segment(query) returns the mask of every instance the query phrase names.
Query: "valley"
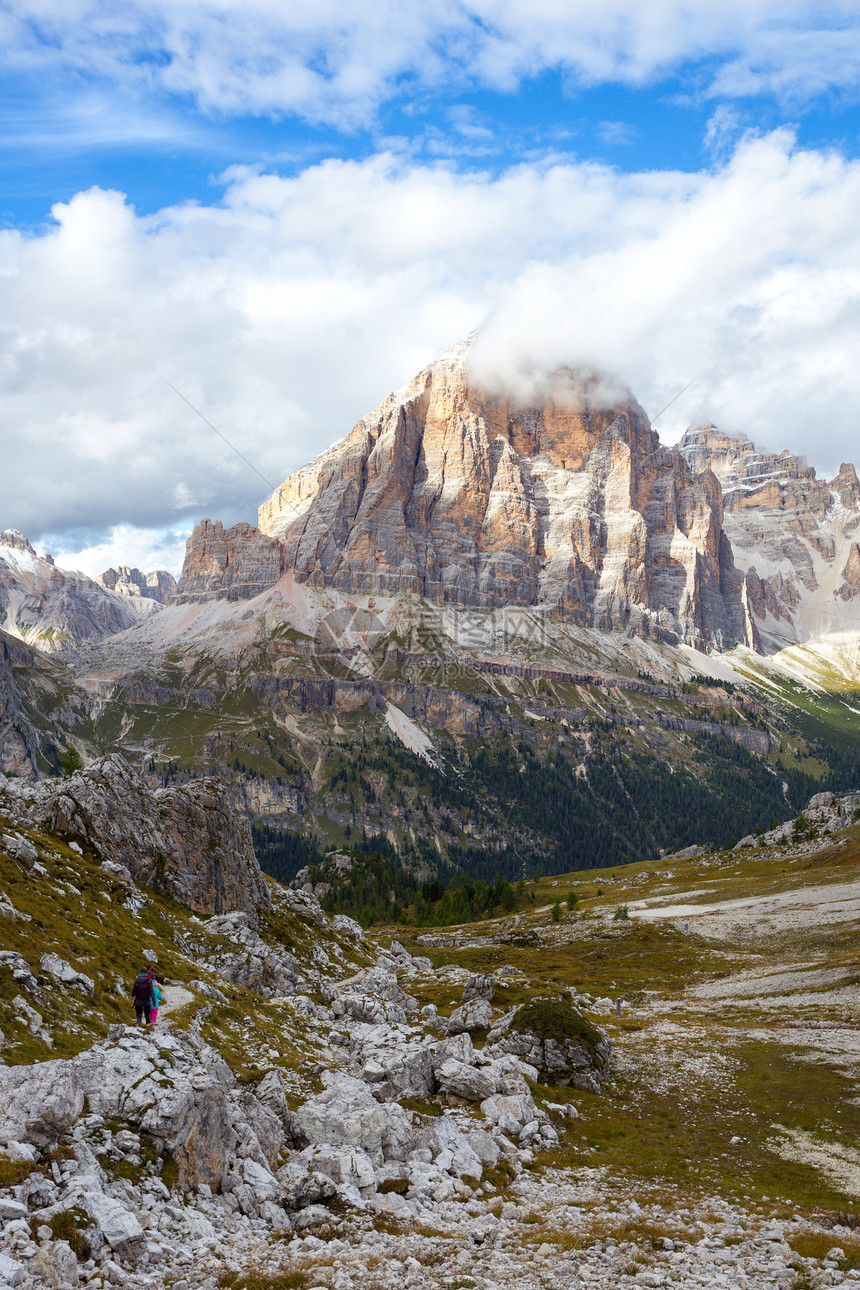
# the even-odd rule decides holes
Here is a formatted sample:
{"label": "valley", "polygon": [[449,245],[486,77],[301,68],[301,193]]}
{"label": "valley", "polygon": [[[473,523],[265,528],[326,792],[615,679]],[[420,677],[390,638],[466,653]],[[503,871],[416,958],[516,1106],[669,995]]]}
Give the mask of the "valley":
{"label": "valley", "polygon": [[[610,1286],[674,1284],[815,1286],[860,1280],[857,1070],[860,825],[843,826],[837,810],[817,803],[780,835],[741,849],[526,881],[514,911],[447,928],[378,927],[371,937],[343,915],[325,916],[311,892],[268,885],[270,902],[253,913],[195,914],[58,835],[27,826],[28,798],[8,783],[0,794],[2,913],[7,930],[0,965],[0,1017],[6,1066],[0,1067],[0,1139],[5,1143],[2,1248],[27,1287],[59,1267],[93,1285],[269,1288],[418,1285],[429,1276],[439,1285]],[[570,1000],[586,1025],[612,1042],[611,1067],[594,1087],[559,1084],[498,1046],[512,1015],[548,999]],[[76,1113],[71,1091],[55,1088],[50,1128],[30,1101],[28,1150],[11,1142],[23,1126],[8,1076],[75,1069],[87,1089],[95,1059],[120,1073],[133,1060],[140,1091],[132,1095],[127,1074],[105,1074],[103,1091]],[[170,1004],[152,1037],[129,1026],[129,969],[146,958],[155,963]],[[396,1124],[399,1146],[377,1148],[368,1116],[375,1104]],[[85,1248],[68,1236],[56,1216],[72,1205]],[[470,1020],[461,1001],[471,989],[488,1011]],[[512,1092],[514,1096],[490,1092],[501,1068]]]}
{"label": "valley", "polygon": [[[118,565],[93,579],[63,570],[12,529],[0,542],[0,1286],[149,1290],[344,1290],[422,1286],[588,1290],[641,1286],[815,1287],[860,1282],[858,1107],[860,708],[857,557],[860,487],[850,464],[827,482],[802,460],[696,425],[672,448],[661,445],[637,400],[564,367],[533,406],[475,387],[463,345],[442,356],[272,493],[254,525],[203,519],[189,538],[182,577]],[[166,996],[156,1027],[133,1026],[130,980],[148,962]]]}

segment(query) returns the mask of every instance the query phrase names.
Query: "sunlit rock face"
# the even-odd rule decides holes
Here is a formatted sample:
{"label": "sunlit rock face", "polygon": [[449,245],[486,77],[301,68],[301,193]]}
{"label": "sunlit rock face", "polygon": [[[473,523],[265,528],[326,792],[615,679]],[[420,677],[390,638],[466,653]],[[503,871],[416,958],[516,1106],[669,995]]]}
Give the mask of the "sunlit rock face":
{"label": "sunlit rock face", "polygon": [[526,406],[508,394],[480,389],[470,378],[467,346],[450,351],[359,421],[344,439],[287,480],[259,510],[260,532],[283,541],[286,565],[302,580],[351,592],[412,593],[436,602],[468,607],[532,606],[583,625],[648,633],[722,647],[741,641],[756,644],[742,582],[723,532],[721,488],[711,472],[695,474],[677,449],[662,447],[641,406],[625,391],[608,392],[602,378],[564,368],[547,380],[543,395]]}
{"label": "sunlit rock face", "polygon": [[860,553],[857,542],[860,531],[860,484],[853,464],[843,464],[832,481],[817,478],[815,469],[786,450],[778,454],[760,450],[751,440],[727,435],[712,425],[691,427],[679,443],[679,450],[694,471],[710,470],[719,481],[723,495],[724,529],[731,541],[737,565],[745,571],[748,602],[761,630],[776,642],[804,636],[804,630],[819,632],[846,628],[856,630],[856,609],[844,603],[860,595]]}
{"label": "sunlit rock face", "polygon": [[164,605],[169,603],[176,589],[176,580],[168,571],[157,570],[146,573],[126,565],[121,565],[116,568],[111,568],[98,575],[95,581],[100,585],[127,597],[149,599]]}
{"label": "sunlit rock face", "polygon": [[277,582],[285,571],[284,550],[281,542],[263,534],[251,525],[240,523],[225,530],[221,523],[206,519],[196,526],[186,545],[186,554],[182,573],[175,595],[176,603],[185,603],[224,599],[233,601],[253,598]]}

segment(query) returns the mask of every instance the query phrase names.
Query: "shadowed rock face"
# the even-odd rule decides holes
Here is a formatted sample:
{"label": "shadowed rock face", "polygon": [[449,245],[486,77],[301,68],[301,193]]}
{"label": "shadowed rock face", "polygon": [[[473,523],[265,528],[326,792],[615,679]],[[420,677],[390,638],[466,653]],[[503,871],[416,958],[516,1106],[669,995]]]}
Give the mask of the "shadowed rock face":
{"label": "shadowed rock face", "polygon": [[77,732],[86,720],[89,708],[88,695],[75,687],[67,666],[0,630],[0,773],[36,782],[41,777],[40,758],[43,766],[77,738]]}
{"label": "shadowed rock face", "polygon": [[[313,585],[356,591],[417,594],[439,603],[492,609],[518,603],[603,629],[622,628],[720,645],[755,641],[729,545],[723,537],[721,491],[712,474],[694,475],[678,451],[661,446],[638,403],[623,395],[609,407],[598,381],[565,369],[556,374],[541,406],[521,407],[506,395],[491,395],[470,383],[466,349],[454,350],[418,375],[404,392],[389,397],[327,453],[290,477],[260,509],[261,532],[284,543],[284,566]],[[198,569],[189,562],[179,590],[192,587]],[[209,537],[201,528],[189,546],[189,553]],[[258,549],[261,537],[245,534],[243,541]]]}
{"label": "shadowed rock face", "polygon": [[48,800],[34,808],[39,823],[63,836],[77,840],[103,858],[125,865],[135,879],[170,895],[200,913],[213,914],[270,905],[269,893],[255,857],[247,821],[237,816],[220,781],[208,777],[180,787],[152,791],[121,757],[114,753],[59,784]]}
{"label": "shadowed rock face", "polygon": [[33,666],[33,654],[27,647],[0,632],[0,773],[18,775],[28,779],[35,779],[38,775],[35,740],[31,737],[23,720],[20,690],[15,673],[15,668],[28,668]]}

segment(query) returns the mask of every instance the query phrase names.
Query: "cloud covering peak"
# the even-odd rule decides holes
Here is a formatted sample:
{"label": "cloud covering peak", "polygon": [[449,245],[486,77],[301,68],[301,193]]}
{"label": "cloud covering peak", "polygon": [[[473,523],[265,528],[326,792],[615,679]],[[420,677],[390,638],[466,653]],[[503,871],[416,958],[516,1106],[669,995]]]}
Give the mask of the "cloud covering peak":
{"label": "cloud covering peak", "polygon": [[2,520],[36,538],[89,531],[97,543],[122,523],[131,531],[181,530],[202,512],[226,521],[252,517],[265,486],[164,383],[165,376],[224,433],[266,479],[277,481],[346,431],[352,422],[458,338],[480,326],[473,359],[485,380],[511,379],[565,362],[596,367],[628,386],[652,415],[695,375],[700,379],[657,427],[671,439],[690,421],[712,419],[767,446],[805,452],[822,473],[856,455],[860,328],[860,164],[832,152],[798,148],[788,131],[744,138],[724,165],[709,171],[621,173],[603,164],[552,161],[517,165],[498,175],[424,166],[386,152],[360,161],[329,160],[288,178],[241,168],[226,177],[222,199],[206,206],[188,202],[139,217],[120,193],[95,188],[54,206],[52,224],[35,234],[0,231],[2,373],[0,412],[6,435],[5,464],[16,484]]}

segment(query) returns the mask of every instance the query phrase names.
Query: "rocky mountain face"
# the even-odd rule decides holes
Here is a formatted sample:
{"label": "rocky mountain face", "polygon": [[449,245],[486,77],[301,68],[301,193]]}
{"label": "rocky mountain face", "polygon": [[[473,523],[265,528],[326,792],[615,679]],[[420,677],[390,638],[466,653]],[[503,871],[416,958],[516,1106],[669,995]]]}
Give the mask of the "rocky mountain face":
{"label": "rocky mountain face", "polygon": [[256,907],[269,904],[268,890],[255,857],[247,819],[237,817],[220,781],[208,777],[183,786],[152,791],[121,756],[114,754],[73,775],[70,779],[43,786],[30,817],[39,825],[125,867],[133,878],[172,896],[202,914],[220,914],[238,910],[253,912]]}
{"label": "rocky mountain face", "polygon": [[482,391],[470,381],[467,346],[449,352],[358,423],[344,440],[288,479],[259,510],[260,532],[283,542],[285,564],[302,581],[347,592],[410,593],[436,603],[483,608],[527,605],[582,625],[660,635],[716,647],[755,642],[739,575],[723,531],[721,490],[711,473],[694,474],[679,451],[661,446],[641,407],[626,394],[608,400],[598,379],[566,369],[555,374],[542,404],[523,408],[510,397]]}
{"label": "rocky mountain face", "polygon": [[818,480],[814,469],[787,451],[771,455],[710,425],[690,428],[677,448],[661,446],[641,407],[628,395],[607,396],[602,380],[567,369],[556,372],[541,403],[522,408],[512,397],[481,390],[470,380],[467,345],[450,351],[358,423],[344,439],[288,479],[259,510],[259,529],[202,522],[191,537],[178,593],[180,601],[251,598],[277,584],[286,572],[309,586],[352,594],[412,595],[434,604],[467,610],[524,607],[583,626],[626,631],[721,651],[737,643],[770,650],[838,623],[860,590],[860,487],[854,467],[845,463],[832,481]]}
{"label": "rocky mountain face", "polygon": [[101,586],[129,597],[151,599],[163,605],[168,604],[174,595],[176,587],[176,579],[168,571],[160,570],[143,573],[138,569],[123,564],[116,568],[111,568],[96,577],[95,581]]}
{"label": "rocky mountain face", "polygon": [[176,591],[177,604],[223,599],[233,601],[253,598],[278,582],[287,569],[285,548],[277,539],[267,536],[249,524],[241,523],[225,530],[220,522],[206,519],[196,526],[188,541],[182,575]]}
{"label": "rocky mountain face", "polygon": [[[848,750],[829,736],[837,728],[851,742],[857,659],[822,650],[816,661],[815,722],[801,735],[793,717],[794,678],[809,660],[719,651],[738,642],[767,652],[851,611],[860,575],[854,472],[847,466],[830,485],[786,454],[771,460],[710,428],[689,434],[678,450],[661,447],[638,404],[592,377],[559,371],[542,401],[528,408],[476,387],[469,374],[467,349],[447,354],[360,422],[344,440],[290,479],[261,510],[261,528],[205,521],[193,531],[178,592],[167,606],[127,593],[93,583],[85,590],[114,614],[142,613],[132,630],[81,620],[94,634],[64,647],[66,691],[59,674],[5,659],[4,766],[35,777],[59,770],[59,753],[73,741],[87,763],[115,749],[141,769],[152,788],[214,776],[226,784],[233,809],[254,823],[259,852],[270,872],[288,877],[318,856],[318,845],[386,847],[421,879],[447,864],[476,878],[516,877],[524,863],[554,872],[610,862],[631,847],[650,858],[698,840],[693,823],[704,816],[712,842],[785,818],[816,785],[789,751],[801,747],[835,786],[846,779]],[[15,535],[3,549],[16,560],[21,601],[33,580],[63,577]],[[592,804],[612,818],[625,817],[624,836],[592,828]],[[830,694],[833,676],[845,678],[845,692]],[[45,614],[57,603],[46,582]]]}
{"label": "rocky mountain face", "polygon": [[66,665],[0,631],[0,773],[17,776],[26,781],[35,781],[45,773],[58,771],[62,752],[89,727],[90,707],[88,696],[76,684]]}
{"label": "rocky mountain face", "polygon": [[154,599],[120,594],[79,573],[59,570],[50,556],[39,557],[25,536],[15,530],[6,530],[0,534],[0,629],[46,652],[57,652],[70,642],[99,640],[122,631],[140,622],[141,617],[158,610]]}
{"label": "rocky mountain face", "polygon": [[727,436],[711,424],[689,428],[677,447],[693,471],[710,470],[719,481],[723,493],[724,527],[739,567],[745,571],[748,606],[766,640],[778,645],[804,634],[804,622],[811,630],[826,628],[828,620],[856,629],[857,613],[848,603],[860,595],[860,551],[857,540],[860,529],[860,486],[854,466],[845,462],[831,481],[817,479],[815,469],[786,450],[777,455],[761,451],[749,439]]}

